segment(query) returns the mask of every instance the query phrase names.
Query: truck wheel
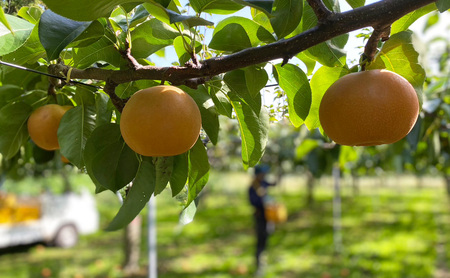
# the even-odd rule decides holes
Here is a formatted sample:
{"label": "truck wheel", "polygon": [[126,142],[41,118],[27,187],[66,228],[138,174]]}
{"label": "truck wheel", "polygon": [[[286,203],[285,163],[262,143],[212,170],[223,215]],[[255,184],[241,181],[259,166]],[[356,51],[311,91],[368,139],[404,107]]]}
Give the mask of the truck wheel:
{"label": "truck wheel", "polygon": [[79,236],[76,227],[72,225],[65,225],[60,228],[56,234],[56,235],[53,240],[53,245],[62,248],[69,248],[74,246],[78,241]]}

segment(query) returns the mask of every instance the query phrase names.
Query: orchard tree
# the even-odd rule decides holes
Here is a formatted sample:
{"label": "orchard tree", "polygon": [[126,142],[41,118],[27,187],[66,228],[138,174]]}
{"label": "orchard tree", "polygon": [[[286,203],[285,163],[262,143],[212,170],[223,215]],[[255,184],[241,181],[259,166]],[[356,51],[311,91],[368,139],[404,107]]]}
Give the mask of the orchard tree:
{"label": "orchard tree", "polygon": [[[413,44],[413,33],[407,28],[417,19],[432,11],[446,12],[450,7],[448,0],[386,0],[365,6],[365,0],[346,0],[353,9],[341,13],[338,0],[291,1],[287,0],[192,0],[182,6],[179,0],[82,0],[74,1],[44,0],[45,11],[38,7],[23,7],[16,16],[0,14],[0,54],[2,62],[0,96],[0,152],[2,156],[2,175],[8,176],[11,163],[36,163],[39,159],[29,155],[33,143],[44,149],[37,152],[55,152],[89,175],[96,187],[96,192],[119,191],[127,198],[108,229],[117,229],[125,226],[139,213],[152,195],[158,195],[169,185],[172,195],[184,200],[185,207],[189,206],[207,183],[210,168],[205,146],[219,143],[219,116],[235,119],[239,124],[243,168],[254,167],[263,155],[268,140],[269,114],[262,102],[260,91],[273,79],[285,93],[290,122],[296,127],[305,124],[309,130],[320,128],[319,108],[322,97],[330,86],[339,79],[359,71],[364,78],[380,80],[385,78],[364,73],[377,69],[387,69],[392,78],[398,74],[408,81],[399,86],[401,92],[411,84],[420,99],[425,76]],[[349,32],[368,27],[372,29],[358,65],[349,65],[343,48],[348,42]],[[172,45],[179,59],[173,66],[165,67],[155,64],[152,57],[164,54],[164,49]],[[45,111],[37,121],[29,121],[35,112],[51,104],[70,107],[59,109],[55,106]],[[210,14],[230,15],[214,26],[208,19]],[[246,7],[251,7],[251,16],[243,17],[232,14]],[[388,97],[376,107],[380,109],[394,102]],[[57,142],[41,144],[48,136],[57,136]],[[42,132],[40,140],[28,131],[36,129]],[[342,113],[326,109],[326,114],[338,116]],[[393,125],[393,131],[399,129],[392,120],[385,126]],[[395,85],[389,79],[377,83]],[[358,86],[364,90],[365,80]],[[362,102],[350,104],[358,108]]]}

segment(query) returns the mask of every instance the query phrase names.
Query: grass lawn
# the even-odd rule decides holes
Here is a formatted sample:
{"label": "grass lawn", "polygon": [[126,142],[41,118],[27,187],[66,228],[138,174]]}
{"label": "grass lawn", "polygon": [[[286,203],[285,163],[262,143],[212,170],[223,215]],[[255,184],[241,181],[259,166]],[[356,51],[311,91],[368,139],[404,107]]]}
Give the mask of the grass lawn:
{"label": "grass lawn", "polygon": [[[297,176],[286,176],[278,187],[271,191],[276,198],[287,205],[289,213],[288,222],[277,226],[268,243],[266,277],[296,278],[301,277],[323,278],[334,277],[421,277],[450,278],[450,206],[443,186],[438,179],[426,179],[422,188],[417,187],[414,180],[406,178],[387,178],[381,186],[378,179],[363,179],[359,195],[354,196],[348,182],[342,182],[342,211],[341,226],[342,246],[340,254],[335,252],[333,221],[333,192],[331,179],[318,180],[315,192],[315,203],[310,206],[306,205],[305,180]],[[178,225],[179,204],[170,197],[170,192],[165,192],[157,198],[158,266],[159,277],[214,277],[218,278],[239,277],[252,277],[254,245],[252,210],[248,204],[246,195],[249,177],[242,173],[213,173],[202,198],[194,222],[184,227]],[[123,259],[123,232],[101,232],[83,237],[75,248],[65,250],[38,245],[0,250],[0,277],[10,278],[33,277],[123,277],[120,266]],[[119,209],[118,201],[112,193],[101,193],[97,197],[103,228]],[[136,277],[146,277],[147,260],[146,253],[146,234],[143,235],[141,264],[142,275]]]}

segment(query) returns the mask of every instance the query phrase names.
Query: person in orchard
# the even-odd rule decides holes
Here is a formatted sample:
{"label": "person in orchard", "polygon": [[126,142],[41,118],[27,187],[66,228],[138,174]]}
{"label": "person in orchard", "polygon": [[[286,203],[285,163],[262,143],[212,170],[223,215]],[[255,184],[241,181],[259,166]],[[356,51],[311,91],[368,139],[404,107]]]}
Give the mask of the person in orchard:
{"label": "person in orchard", "polygon": [[270,183],[266,180],[266,176],[270,169],[270,167],[266,165],[257,165],[254,169],[254,176],[248,191],[250,204],[254,207],[254,216],[256,236],[256,251],[255,255],[256,263],[256,273],[258,274],[262,272],[262,267],[263,267],[261,259],[264,252],[266,248],[268,238],[270,233],[267,219],[265,213],[265,204],[268,198],[267,190],[269,186],[274,186],[276,183]]}

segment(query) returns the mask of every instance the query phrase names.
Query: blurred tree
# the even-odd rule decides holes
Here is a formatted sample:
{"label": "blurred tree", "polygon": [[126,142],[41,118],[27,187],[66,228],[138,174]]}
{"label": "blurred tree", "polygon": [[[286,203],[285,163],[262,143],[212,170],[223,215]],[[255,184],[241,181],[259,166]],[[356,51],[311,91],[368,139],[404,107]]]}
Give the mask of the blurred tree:
{"label": "blurred tree", "polygon": [[21,7],[28,6],[38,6],[36,5],[44,6],[44,4],[39,0],[2,0],[2,6],[5,12],[5,13],[15,15],[19,11]]}

